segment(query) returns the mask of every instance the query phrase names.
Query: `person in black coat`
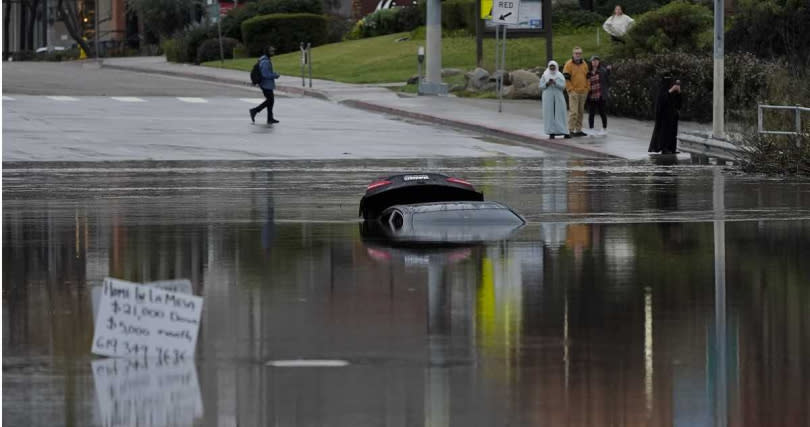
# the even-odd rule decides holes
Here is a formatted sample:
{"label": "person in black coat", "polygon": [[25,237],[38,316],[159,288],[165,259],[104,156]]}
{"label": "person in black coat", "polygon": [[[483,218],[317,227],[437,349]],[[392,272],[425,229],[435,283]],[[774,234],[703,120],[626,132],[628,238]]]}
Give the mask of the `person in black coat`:
{"label": "person in black coat", "polygon": [[682,100],[680,80],[673,81],[672,77],[666,76],[661,81],[655,103],[655,124],[648,152],[653,152],[667,154],[672,154],[676,152],[679,114],[679,110],[681,106]]}

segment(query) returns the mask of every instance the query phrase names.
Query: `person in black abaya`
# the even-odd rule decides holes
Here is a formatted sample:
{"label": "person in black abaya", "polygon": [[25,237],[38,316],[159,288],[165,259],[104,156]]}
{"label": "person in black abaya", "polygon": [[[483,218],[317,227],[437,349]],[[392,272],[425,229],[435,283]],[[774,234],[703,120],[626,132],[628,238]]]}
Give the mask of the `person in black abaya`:
{"label": "person in black abaya", "polygon": [[680,81],[678,80],[673,81],[672,77],[666,76],[661,81],[655,103],[655,124],[648,152],[653,152],[667,154],[672,154],[676,152],[679,112],[682,100]]}

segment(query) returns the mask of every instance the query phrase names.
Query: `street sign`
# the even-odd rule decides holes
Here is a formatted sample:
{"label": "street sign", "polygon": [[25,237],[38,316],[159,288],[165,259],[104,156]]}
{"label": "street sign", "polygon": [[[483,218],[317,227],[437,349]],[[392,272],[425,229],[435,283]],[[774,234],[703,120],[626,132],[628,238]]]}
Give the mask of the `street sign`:
{"label": "street sign", "polygon": [[517,24],[519,16],[520,0],[493,0],[492,17],[492,23],[497,24]]}

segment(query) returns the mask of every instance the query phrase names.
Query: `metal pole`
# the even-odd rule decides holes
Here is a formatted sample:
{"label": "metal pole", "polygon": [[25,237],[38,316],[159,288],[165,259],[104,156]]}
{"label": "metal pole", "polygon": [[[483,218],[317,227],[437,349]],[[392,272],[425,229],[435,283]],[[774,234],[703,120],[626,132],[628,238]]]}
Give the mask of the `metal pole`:
{"label": "metal pole", "polygon": [[502,57],[500,62],[501,68],[500,77],[499,100],[499,112],[502,112],[502,101],[503,83],[505,70],[507,39],[507,26],[504,24],[502,34],[502,42],[501,53]]}
{"label": "metal pole", "polygon": [[312,70],[311,49],[311,43],[307,43],[307,60],[309,75],[309,87],[312,88]]}
{"label": "metal pole", "polygon": [[723,138],[725,134],[724,125],[724,0],[714,0],[714,65],[713,106],[713,136],[716,138]]}
{"label": "metal pole", "polygon": [[553,49],[552,40],[553,42],[552,25],[551,0],[544,0],[542,4],[543,27],[546,34],[546,42],[547,62],[553,61]]}
{"label": "metal pole", "polygon": [[426,33],[426,56],[426,75],[425,79],[428,86],[440,85],[442,80],[441,76],[442,60],[441,2],[441,0],[427,0]]}
{"label": "metal pole", "polygon": [[302,55],[301,60],[301,69],[302,87],[306,87],[305,76],[305,70],[306,54],[303,41],[302,43],[301,41],[299,47]]}
{"label": "metal pole", "polygon": [[99,40],[100,36],[99,25],[99,4],[100,0],[95,0],[94,11],[95,43],[95,50],[96,62],[100,64],[100,57]]}
{"label": "metal pole", "polygon": [[498,112],[501,112],[500,95],[501,91],[501,87],[500,60],[500,33],[501,25],[496,23],[495,32],[495,71],[494,69],[496,80],[496,94],[499,100]]}
{"label": "metal pole", "polygon": [[483,63],[483,21],[481,18],[482,11],[481,10],[481,0],[476,0],[476,11],[477,9],[475,32],[476,30],[476,61],[477,67],[481,68]]}
{"label": "metal pole", "polygon": [[221,13],[220,15],[218,11],[217,20],[217,25],[218,33],[219,45],[221,64],[225,65],[224,64],[224,51],[222,35],[221,28]]}

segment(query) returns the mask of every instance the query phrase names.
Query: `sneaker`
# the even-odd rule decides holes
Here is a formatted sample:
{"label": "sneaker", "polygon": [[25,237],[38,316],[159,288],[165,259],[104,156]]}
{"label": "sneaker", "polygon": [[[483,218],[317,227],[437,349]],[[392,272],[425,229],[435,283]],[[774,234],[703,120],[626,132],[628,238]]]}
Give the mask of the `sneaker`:
{"label": "sneaker", "polygon": [[571,134],[565,134],[564,137],[564,139],[570,139],[572,138]]}
{"label": "sneaker", "polygon": [[275,119],[268,119],[268,124],[272,124],[279,123],[279,121]]}
{"label": "sneaker", "polygon": [[605,128],[604,128],[600,130],[600,135],[604,136],[608,135],[608,130]]}
{"label": "sneaker", "polygon": [[252,122],[255,123],[255,117],[257,113],[254,109],[250,109],[250,117]]}
{"label": "sneaker", "polygon": [[581,131],[573,132],[571,135],[575,137],[579,137],[586,136],[586,134],[580,130]]}

